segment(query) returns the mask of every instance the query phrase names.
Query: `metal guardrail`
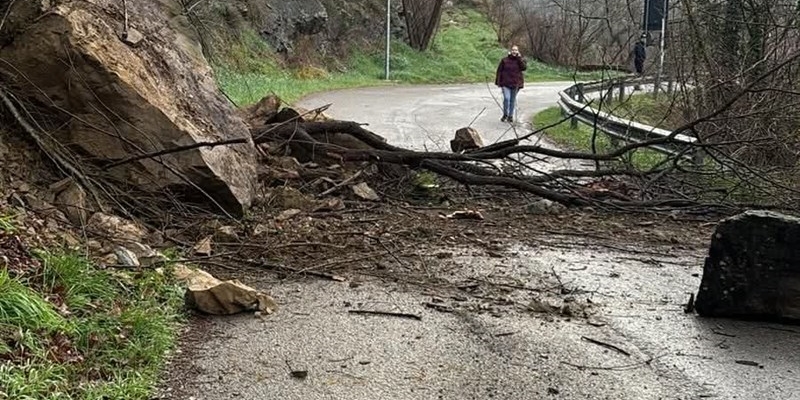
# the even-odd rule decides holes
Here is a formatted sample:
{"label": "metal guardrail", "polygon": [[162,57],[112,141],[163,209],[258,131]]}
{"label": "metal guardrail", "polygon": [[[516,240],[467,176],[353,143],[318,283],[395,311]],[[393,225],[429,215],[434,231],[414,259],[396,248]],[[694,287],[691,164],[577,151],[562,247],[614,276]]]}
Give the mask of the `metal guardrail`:
{"label": "metal guardrail", "polygon": [[[670,136],[673,132],[617,117],[605,111],[598,110],[590,105],[586,95],[592,93],[599,93],[600,98],[609,100],[617,92],[620,100],[624,100],[626,93],[625,89],[633,86],[651,84],[656,80],[652,78],[642,78],[640,79],[620,79],[576,84],[560,92],[558,104],[565,116],[571,116],[572,126],[576,128],[578,123],[583,123],[597,129],[610,137],[614,143],[620,140],[631,143],[637,143]],[[648,146],[648,148],[670,155],[679,155],[699,165],[703,163],[704,153],[700,147],[694,146],[698,139],[694,137],[678,133],[667,142]]]}

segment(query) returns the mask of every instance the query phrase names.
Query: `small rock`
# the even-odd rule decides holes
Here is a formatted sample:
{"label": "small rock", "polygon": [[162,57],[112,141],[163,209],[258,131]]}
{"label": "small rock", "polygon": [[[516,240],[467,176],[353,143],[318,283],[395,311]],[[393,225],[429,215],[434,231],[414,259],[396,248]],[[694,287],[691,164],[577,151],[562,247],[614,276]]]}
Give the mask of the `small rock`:
{"label": "small rock", "polygon": [[225,242],[229,243],[234,242],[239,242],[239,237],[235,229],[235,227],[231,226],[220,226],[216,231],[214,235],[214,239],[219,242]]}
{"label": "small rock", "polygon": [[143,267],[150,267],[156,264],[164,262],[168,260],[166,256],[156,251],[149,246],[138,242],[126,243],[125,248],[126,248],[134,253]]}
{"label": "small rock", "polygon": [[132,242],[141,242],[147,234],[146,230],[140,227],[131,221],[115,216],[97,212],[92,215],[87,223],[87,227],[92,233],[101,235],[108,239],[115,240],[120,240]]}
{"label": "small rock", "polygon": [[263,314],[271,314],[277,309],[277,305],[271,297],[248,286],[236,280],[221,281],[205,271],[191,268],[178,264],[174,270],[175,278],[187,284],[186,301],[188,306],[213,315],[228,315],[246,311],[259,311]]}
{"label": "small rock", "polygon": [[548,389],[548,394],[555,395],[560,393],[560,391],[556,388],[551,387],[549,388]]}
{"label": "small rock", "polygon": [[117,264],[128,267],[137,267],[142,266],[136,255],[132,251],[120,246],[116,246],[114,249],[114,255],[116,255],[117,260]]}
{"label": "small rock", "polygon": [[456,130],[455,137],[450,143],[451,149],[454,153],[459,153],[464,151],[483,147],[483,143],[480,134],[474,128],[468,127],[467,127]]}
{"label": "small rock", "polygon": [[55,203],[64,213],[71,223],[82,226],[86,224],[89,214],[93,210],[89,210],[86,193],[82,187],[73,181],[70,181],[63,190],[58,193],[55,198]]}
{"label": "small rock", "polygon": [[137,30],[129,27],[126,32],[121,33],[119,38],[126,44],[132,47],[138,47],[145,38],[143,34]]}
{"label": "small rock", "polygon": [[533,202],[526,207],[526,212],[529,214],[539,215],[540,214],[546,214],[557,213],[562,211],[567,208],[560,204],[547,199],[540,199]]}
{"label": "small rock", "polygon": [[303,212],[302,211],[298,209],[289,209],[282,211],[276,218],[277,221],[285,221],[290,219],[297,215],[298,215]]}
{"label": "small rock", "polygon": [[258,224],[254,227],[253,231],[253,235],[256,236],[260,236],[265,234],[269,232],[271,228],[267,225],[263,224]]}
{"label": "small rock", "polygon": [[445,218],[450,219],[456,219],[479,220],[484,220],[483,215],[479,211],[469,210],[463,211],[457,211],[452,213],[445,216]]}
{"label": "small rock", "polygon": [[279,187],[273,195],[276,205],[284,209],[292,209],[309,210],[313,208],[315,204],[314,200],[305,195],[296,189],[289,187]]}
{"label": "small rock", "polygon": [[86,242],[86,246],[89,250],[91,252],[96,252],[102,249],[102,245],[99,241],[91,239]]}
{"label": "small rock", "polygon": [[323,201],[314,208],[313,212],[336,211],[345,209],[344,203],[341,199],[337,198],[332,198],[327,200]]}
{"label": "small rock", "polygon": [[359,197],[365,200],[374,201],[380,201],[381,199],[379,195],[370,187],[364,181],[352,187],[353,192]]}
{"label": "small rock", "polygon": [[213,237],[212,235],[208,235],[195,244],[193,248],[193,253],[197,255],[206,256],[210,256],[212,252],[212,241]]}

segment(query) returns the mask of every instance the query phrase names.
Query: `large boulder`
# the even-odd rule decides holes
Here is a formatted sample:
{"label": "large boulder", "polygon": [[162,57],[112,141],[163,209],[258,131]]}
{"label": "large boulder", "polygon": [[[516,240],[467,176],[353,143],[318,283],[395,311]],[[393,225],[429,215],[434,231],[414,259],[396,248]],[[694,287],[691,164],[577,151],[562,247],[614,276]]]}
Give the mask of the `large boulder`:
{"label": "large boulder", "polygon": [[800,219],[768,211],[749,211],[723,221],[719,224],[713,236],[708,256],[705,262],[701,286],[694,306],[700,315],[714,317],[732,317],[757,319],[800,320]]}
{"label": "large boulder", "polygon": [[[15,2],[10,17],[21,16],[0,37],[13,36],[0,51],[0,56],[20,78],[15,84],[42,104],[53,108],[55,117],[60,118],[67,128],[57,134],[60,142],[100,163],[125,159],[134,155],[198,143],[240,138],[248,140],[245,144],[197,149],[123,165],[109,170],[119,180],[146,191],[157,192],[167,189],[192,198],[205,199],[206,193],[230,212],[241,213],[251,202],[255,194],[256,154],[246,126],[219,91],[199,43],[177,0],[139,0],[126,2],[129,30],[125,33],[123,2],[112,0],[69,1],[27,0]],[[41,14],[36,18],[30,18],[32,7]]]}

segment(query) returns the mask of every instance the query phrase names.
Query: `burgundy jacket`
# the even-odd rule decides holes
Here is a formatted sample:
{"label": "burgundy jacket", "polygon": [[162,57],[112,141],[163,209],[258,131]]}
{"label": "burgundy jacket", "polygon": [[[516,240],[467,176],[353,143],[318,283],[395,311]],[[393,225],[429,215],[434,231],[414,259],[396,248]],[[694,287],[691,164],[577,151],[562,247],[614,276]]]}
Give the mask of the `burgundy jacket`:
{"label": "burgundy jacket", "polygon": [[496,74],[495,84],[498,86],[505,87],[518,88],[520,89],[524,87],[524,82],[523,71],[527,69],[527,64],[524,58],[520,57],[515,57],[508,55],[500,61]]}

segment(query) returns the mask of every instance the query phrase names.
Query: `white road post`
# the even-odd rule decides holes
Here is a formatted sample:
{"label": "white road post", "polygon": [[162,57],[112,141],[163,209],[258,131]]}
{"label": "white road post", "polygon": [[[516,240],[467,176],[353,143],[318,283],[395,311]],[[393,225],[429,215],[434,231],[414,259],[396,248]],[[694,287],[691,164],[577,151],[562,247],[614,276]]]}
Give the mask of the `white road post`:
{"label": "white road post", "polygon": [[390,65],[391,27],[391,0],[387,0],[386,25],[386,41],[385,48],[386,46],[385,63],[385,80],[389,80],[390,72]]}
{"label": "white road post", "polygon": [[668,0],[663,0],[664,2],[662,14],[661,32],[659,52],[659,65],[657,75],[656,83],[656,87],[654,87],[654,94],[656,97],[660,89],[661,82],[663,75],[665,52],[665,42],[666,22],[668,13],[667,4]]}

